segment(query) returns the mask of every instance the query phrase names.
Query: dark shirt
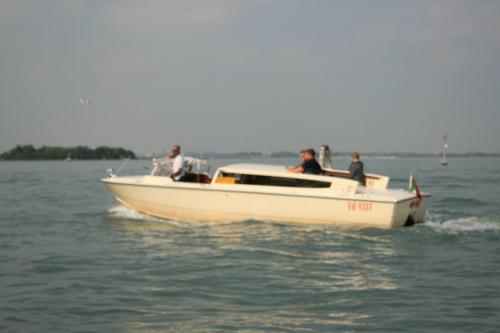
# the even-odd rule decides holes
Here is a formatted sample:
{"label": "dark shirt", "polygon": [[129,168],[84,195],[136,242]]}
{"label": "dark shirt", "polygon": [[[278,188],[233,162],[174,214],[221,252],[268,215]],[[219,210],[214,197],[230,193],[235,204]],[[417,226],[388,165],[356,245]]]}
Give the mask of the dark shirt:
{"label": "dark shirt", "polygon": [[365,177],[363,163],[360,161],[355,161],[357,162],[352,162],[349,167],[350,179],[356,180],[362,184],[363,186],[365,182]]}
{"label": "dark shirt", "polygon": [[308,174],[321,174],[322,172],[321,166],[319,164],[316,160],[317,159],[311,159],[307,161],[305,161],[302,165],[303,173]]}

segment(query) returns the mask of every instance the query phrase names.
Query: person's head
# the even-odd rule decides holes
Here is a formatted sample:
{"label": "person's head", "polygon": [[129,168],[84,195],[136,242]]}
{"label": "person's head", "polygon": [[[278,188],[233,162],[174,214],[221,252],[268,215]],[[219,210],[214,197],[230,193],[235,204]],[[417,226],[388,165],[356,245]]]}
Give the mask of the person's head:
{"label": "person's head", "polygon": [[171,157],[175,157],[180,154],[181,150],[180,146],[178,145],[174,145],[171,150],[171,154],[170,155]]}
{"label": "person's head", "polygon": [[303,150],[300,152],[303,153],[303,159],[306,161],[310,160],[315,158],[315,150],[311,148]]}
{"label": "person's head", "polygon": [[353,162],[355,161],[359,161],[360,159],[360,154],[356,152],[353,152],[351,156],[352,156],[352,160]]}
{"label": "person's head", "polygon": [[305,150],[301,150],[299,154],[299,157],[301,161],[304,161],[305,159]]}

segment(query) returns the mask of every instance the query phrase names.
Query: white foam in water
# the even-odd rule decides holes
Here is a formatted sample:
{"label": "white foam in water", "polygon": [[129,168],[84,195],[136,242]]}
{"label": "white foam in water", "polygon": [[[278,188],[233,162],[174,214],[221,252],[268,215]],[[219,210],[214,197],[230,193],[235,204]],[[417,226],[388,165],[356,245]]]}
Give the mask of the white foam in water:
{"label": "white foam in water", "polygon": [[453,219],[449,220],[440,222],[431,220],[424,223],[424,225],[432,228],[437,231],[452,232],[450,233],[461,232],[477,232],[496,231],[500,231],[500,222],[491,220],[481,219],[478,217],[468,217],[464,218]]}
{"label": "white foam in water", "polygon": [[[447,232],[451,233],[466,232],[475,232],[500,231],[500,221],[495,221],[477,217],[470,217],[446,220],[443,221],[443,218],[438,214],[428,213],[427,216],[426,221],[423,225],[431,228],[439,232]],[[177,226],[203,226],[212,225],[212,223],[203,223],[195,221],[185,222],[179,222],[171,220],[166,220],[143,214],[137,211],[118,204],[117,206],[110,208],[108,211],[112,216],[131,220],[160,222],[163,223],[173,224]],[[236,222],[228,222],[224,223],[214,223],[214,225],[229,224],[238,223]]]}
{"label": "white foam in water", "polygon": [[108,212],[115,217],[134,220],[151,221],[165,221],[148,215],[146,215],[134,210],[121,205],[119,205],[109,209]]}
{"label": "white foam in water", "polygon": [[214,226],[227,225],[241,222],[213,222],[185,221],[180,222],[173,220],[168,220],[154,217],[149,215],[143,214],[135,210],[121,205],[118,205],[107,210],[113,217],[121,218],[131,220],[136,220],[140,221],[164,223],[172,225],[179,227],[202,227],[216,225]]}

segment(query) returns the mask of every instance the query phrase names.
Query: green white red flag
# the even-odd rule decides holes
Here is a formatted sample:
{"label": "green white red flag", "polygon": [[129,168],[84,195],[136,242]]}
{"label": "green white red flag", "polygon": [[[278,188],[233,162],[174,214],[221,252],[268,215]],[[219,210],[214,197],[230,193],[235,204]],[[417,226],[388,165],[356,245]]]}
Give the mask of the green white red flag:
{"label": "green white red flag", "polygon": [[415,192],[418,199],[421,200],[422,198],[419,187],[418,186],[413,176],[414,175],[410,175],[409,186],[408,192],[413,193]]}

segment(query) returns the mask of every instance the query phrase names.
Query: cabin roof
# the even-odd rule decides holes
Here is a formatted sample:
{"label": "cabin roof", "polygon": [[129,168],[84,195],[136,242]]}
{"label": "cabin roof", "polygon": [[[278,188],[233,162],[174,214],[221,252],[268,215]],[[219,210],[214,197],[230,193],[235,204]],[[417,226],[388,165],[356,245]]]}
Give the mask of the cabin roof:
{"label": "cabin roof", "polygon": [[240,164],[234,164],[221,167],[221,169],[241,170],[241,172],[252,171],[264,172],[268,171],[269,172],[287,172],[285,166],[281,165],[256,164],[248,163],[242,163]]}
{"label": "cabin roof", "polygon": [[294,173],[289,171],[282,165],[253,164],[235,164],[224,166],[219,168],[220,171],[228,173],[245,174],[255,175],[272,176],[276,176],[289,178],[302,179],[308,179],[320,181],[324,181],[331,182],[332,178],[327,176],[310,174]]}

